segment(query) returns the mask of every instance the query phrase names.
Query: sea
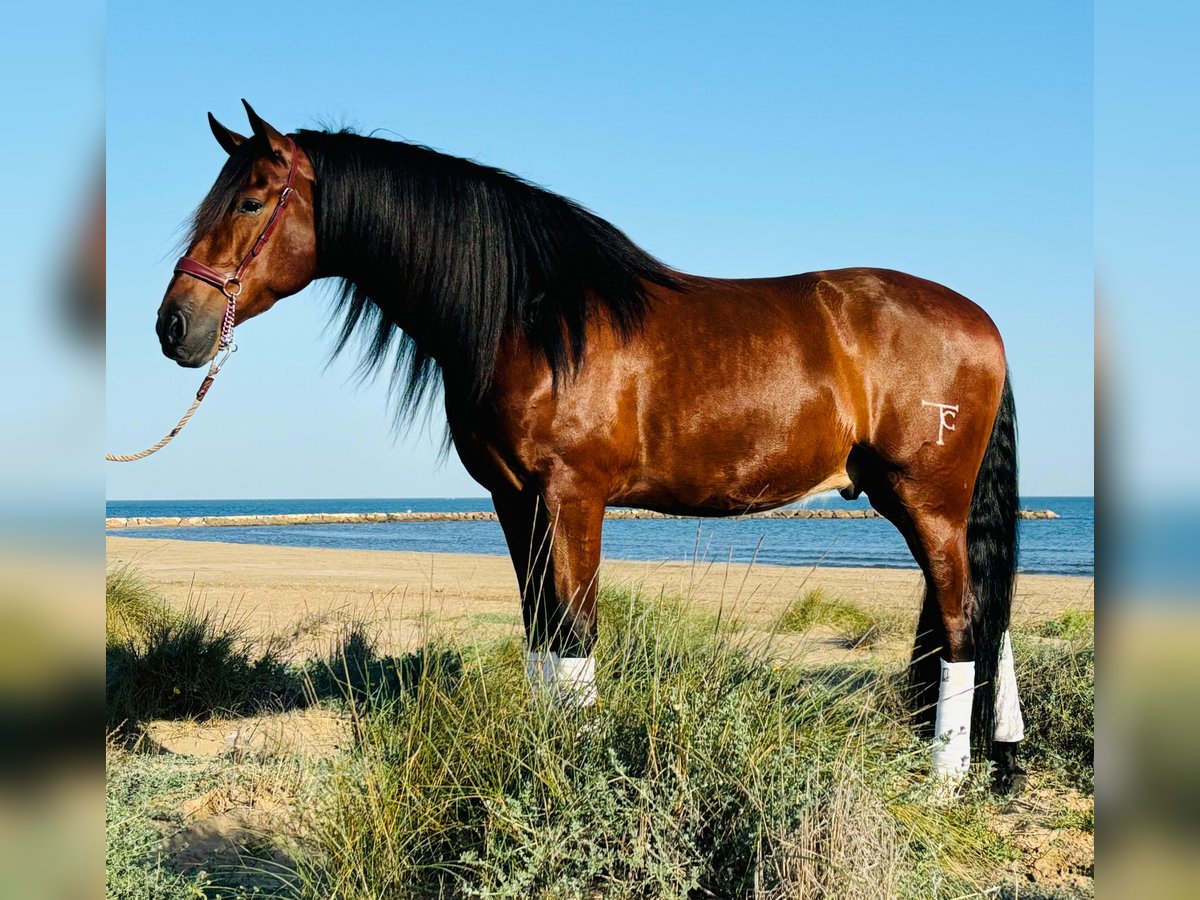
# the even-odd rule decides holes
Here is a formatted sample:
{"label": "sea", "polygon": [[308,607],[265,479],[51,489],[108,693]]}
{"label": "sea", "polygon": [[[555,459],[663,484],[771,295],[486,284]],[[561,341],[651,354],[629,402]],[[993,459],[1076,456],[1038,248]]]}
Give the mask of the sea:
{"label": "sea", "polygon": [[[839,519],[685,518],[610,520],[604,524],[603,557],[616,560],[757,563],[796,566],[916,568],[906,544],[892,525],[883,519]],[[142,539],[176,539],[264,545],[442,553],[508,554],[501,529],[496,521],[453,521],[281,526],[114,529],[109,534]],[[293,513],[438,512],[492,512],[489,498],[347,498],[335,499],[189,500],[109,500],[106,505],[109,517],[259,515]],[[1019,568],[1023,572],[1094,577],[1094,497],[1030,497],[1021,498],[1023,509],[1053,509],[1059,519],[1019,521]],[[866,498],[848,502],[833,494],[810,498],[800,505],[812,508],[865,508]]]}

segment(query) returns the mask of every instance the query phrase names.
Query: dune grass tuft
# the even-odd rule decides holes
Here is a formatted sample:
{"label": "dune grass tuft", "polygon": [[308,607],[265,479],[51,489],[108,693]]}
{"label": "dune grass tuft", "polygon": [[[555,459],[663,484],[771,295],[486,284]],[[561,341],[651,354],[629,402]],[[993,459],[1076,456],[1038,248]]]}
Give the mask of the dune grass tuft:
{"label": "dune grass tuft", "polygon": [[601,643],[596,652],[601,702],[589,710],[565,711],[531,700],[524,682],[522,650],[516,641],[484,648],[446,647],[429,656],[412,692],[384,699],[368,696],[354,702],[359,739],[357,753],[336,768],[328,801],[311,810],[303,872],[307,896],[670,897],[708,896],[875,897],[948,895],[977,886],[979,876],[1009,854],[1005,843],[984,825],[979,798],[930,813],[930,786],[921,774],[928,751],[903,722],[888,672],[847,680],[813,677],[733,647],[711,617],[692,618],[680,604],[648,602],[634,592],[607,590],[601,594]]}
{"label": "dune grass tuft", "polygon": [[1065,648],[1018,631],[1013,634],[1015,664],[1026,728],[1023,752],[1039,768],[1059,776],[1075,787],[1090,793],[1094,786],[1094,739],[1095,645],[1090,628],[1085,636]]}
{"label": "dune grass tuft", "polygon": [[1040,623],[1033,632],[1041,637],[1064,640],[1076,643],[1092,641],[1094,637],[1094,612],[1079,610],[1066,610],[1056,617]]}
{"label": "dune grass tuft", "polygon": [[271,704],[282,706],[294,704],[300,684],[274,649],[257,650],[236,621],[191,607],[180,610],[170,608],[153,587],[133,569],[126,567],[109,571],[106,578],[106,707],[108,732],[135,735],[139,724],[152,719],[199,719],[247,713]]}
{"label": "dune grass tuft", "polygon": [[151,583],[129,564],[109,569],[106,575],[106,645],[127,643],[144,644],[151,633],[170,622],[173,617],[170,609]]}
{"label": "dune grass tuft", "polygon": [[[525,681],[522,644],[516,639],[469,645],[431,633],[417,653],[381,657],[363,622],[349,627],[326,657],[295,665],[252,645],[238,629],[190,610],[172,612],[144,584],[122,572],[111,607],[150,610],[110,637],[109,719],[213,715],[289,704],[334,703],[353,719],[354,747],[310,771],[294,834],[297,896],[351,898],[410,896],[583,898],[798,897],[948,897],[977,895],[1000,886],[1016,851],[996,828],[983,765],[949,803],[927,779],[928,745],[911,729],[904,703],[903,663],[782,664],[735,635],[738,625],[710,612],[697,614],[681,601],[609,586],[600,592],[599,703],[588,710],[566,711],[532,700]],[[1027,722],[1026,758],[1031,769],[1091,789],[1094,642],[1047,640],[1037,627],[1013,633]],[[155,757],[122,753],[119,768],[110,767],[110,893],[134,897],[153,839],[141,798],[161,793]],[[818,594],[798,600],[791,627],[831,624],[848,632],[863,626],[855,608]],[[213,891],[212,884],[151,870],[147,896],[179,897]],[[1063,827],[1088,826],[1080,814]]]}
{"label": "dune grass tuft", "polygon": [[385,698],[409,693],[429,664],[431,649],[397,658],[379,656],[363,622],[348,626],[326,657],[298,664],[286,658],[274,641],[262,646],[231,616],[202,611],[193,606],[173,610],[144,578],[124,567],[107,573],[106,704],[108,733],[136,741],[140,724],[157,719],[203,720],[296,708],[316,703]]}
{"label": "dune grass tuft", "polygon": [[186,610],[151,628],[141,641],[130,639],[106,645],[106,701],[109,731],[119,730],[153,719],[207,719],[215,716],[248,714],[269,706],[284,708],[295,704],[299,685],[284,661],[269,650],[256,654],[237,625],[212,615]]}
{"label": "dune grass tuft", "polygon": [[828,596],[824,588],[811,588],[790,603],[780,618],[777,627],[778,632],[793,634],[806,632],[817,626],[832,626],[839,631],[846,646],[854,648],[876,646],[880,641],[893,637],[905,629],[902,617],[865,610],[850,602]]}
{"label": "dune grass tuft", "polygon": [[785,610],[780,620],[779,631],[786,633],[802,633],[815,626],[830,625],[860,632],[870,628],[874,621],[869,614],[853,604],[829,596],[823,588],[811,588],[793,601]]}

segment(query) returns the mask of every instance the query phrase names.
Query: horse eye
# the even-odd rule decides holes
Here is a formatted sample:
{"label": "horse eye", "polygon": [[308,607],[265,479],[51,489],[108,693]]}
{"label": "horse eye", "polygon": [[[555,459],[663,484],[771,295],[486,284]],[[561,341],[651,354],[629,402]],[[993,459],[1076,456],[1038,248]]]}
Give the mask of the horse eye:
{"label": "horse eye", "polygon": [[243,213],[252,214],[259,212],[263,208],[263,204],[261,202],[251,198],[245,198],[239,206],[239,212]]}

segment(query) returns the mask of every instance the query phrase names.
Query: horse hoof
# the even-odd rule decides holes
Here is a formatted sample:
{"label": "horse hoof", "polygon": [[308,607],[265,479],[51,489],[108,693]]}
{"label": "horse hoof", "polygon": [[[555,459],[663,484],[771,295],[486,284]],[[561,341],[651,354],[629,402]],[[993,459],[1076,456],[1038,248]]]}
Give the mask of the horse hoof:
{"label": "horse hoof", "polygon": [[997,795],[1014,797],[1024,792],[1028,779],[1026,770],[1019,764],[1018,753],[1020,742],[994,742],[993,755],[994,768],[992,778],[992,790]]}
{"label": "horse hoof", "polygon": [[1027,785],[1027,774],[1023,769],[1014,772],[996,776],[993,780],[993,792],[999,796],[1013,798],[1019,797],[1024,791]]}

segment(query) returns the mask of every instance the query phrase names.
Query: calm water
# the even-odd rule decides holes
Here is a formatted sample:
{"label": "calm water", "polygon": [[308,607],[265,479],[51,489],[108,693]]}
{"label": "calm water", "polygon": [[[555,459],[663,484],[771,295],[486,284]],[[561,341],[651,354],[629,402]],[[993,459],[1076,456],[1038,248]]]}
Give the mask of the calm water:
{"label": "calm water", "polygon": [[[882,519],[849,520],[713,519],[608,520],[604,528],[604,556],[610,559],[687,561],[691,559],[747,562],[754,558],[768,564],[882,567],[916,567],[904,542],[892,525]],[[291,546],[455,553],[507,554],[498,522],[459,522],[199,528],[121,529],[109,533],[138,538],[199,540]],[[488,498],[403,499],[351,499],[108,501],[108,516],[204,516],[326,512],[427,511],[492,511]],[[1021,505],[1031,509],[1053,509],[1061,519],[1020,521],[1020,568],[1026,572],[1080,575],[1094,575],[1094,499],[1073,497],[1024,497]],[[849,504],[834,495],[809,501],[806,505],[821,508],[866,507],[865,498]]]}

